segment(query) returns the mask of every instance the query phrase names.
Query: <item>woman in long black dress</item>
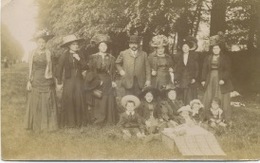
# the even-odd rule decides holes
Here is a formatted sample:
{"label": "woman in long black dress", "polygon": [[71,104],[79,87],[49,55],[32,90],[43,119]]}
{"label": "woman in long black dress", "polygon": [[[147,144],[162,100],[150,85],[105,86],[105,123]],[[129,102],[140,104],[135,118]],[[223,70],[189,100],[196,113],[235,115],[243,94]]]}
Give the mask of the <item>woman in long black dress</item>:
{"label": "woman in long black dress", "polygon": [[29,79],[27,85],[27,90],[30,91],[28,101],[28,103],[25,120],[25,128],[29,130],[40,131],[46,130],[51,131],[58,129],[57,112],[57,107],[55,97],[55,87],[52,70],[52,66],[51,53],[46,47],[47,41],[53,37],[53,35],[49,35],[47,31],[39,31],[33,40],[37,42],[37,48],[32,51],[29,57]]}
{"label": "woman in long black dress", "polygon": [[206,57],[203,64],[202,75],[202,81],[201,83],[205,90],[202,102],[204,103],[205,109],[209,110],[210,109],[210,105],[214,97],[215,98],[216,97],[221,100],[221,109],[223,109],[224,113],[224,119],[226,123],[229,123],[231,120],[230,96],[230,92],[233,90],[233,86],[231,82],[230,61],[228,57],[222,52],[220,44],[216,43],[217,44],[212,44],[210,55],[206,56]]}
{"label": "woman in long black dress", "polygon": [[102,84],[99,90],[102,91],[102,97],[98,98],[95,98],[94,111],[94,117],[95,119],[94,124],[116,124],[118,118],[117,113],[116,107],[115,100],[114,88],[116,87],[116,83],[112,80],[114,80],[115,72],[115,58],[111,54],[107,52],[108,50],[108,43],[111,39],[107,36],[105,35],[102,35],[98,36],[99,41],[97,41],[99,52],[90,56],[89,64],[89,68],[91,72],[92,71],[96,73],[96,74],[102,82]]}
{"label": "woman in long black dress", "polygon": [[[63,43],[60,47],[66,47],[69,49],[65,53],[60,56],[59,61],[57,68],[57,83],[58,81],[57,89],[59,90],[63,89],[62,96],[62,105],[61,118],[60,122],[62,127],[81,127],[84,115],[83,115],[85,107],[84,98],[83,82],[83,78],[82,73],[85,68],[86,64],[84,57],[79,52],[79,42],[84,40],[79,38],[74,35],[69,35],[63,38]],[[63,75],[63,70],[64,72],[64,78]]]}
{"label": "woman in long black dress", "polygon": [[195,44],[192,40],[190,41],[185,41],[182,45],[182,53],[180,57],[178,59],[176,66],[175,81],[179,88],[178,91],[178,95],[177,95],[180,100],[182,100],[185,105],[189,104],[190,101],[197,98],[197,79],[199,74],[199,70],[196,53],[191,50],[194,49]]}

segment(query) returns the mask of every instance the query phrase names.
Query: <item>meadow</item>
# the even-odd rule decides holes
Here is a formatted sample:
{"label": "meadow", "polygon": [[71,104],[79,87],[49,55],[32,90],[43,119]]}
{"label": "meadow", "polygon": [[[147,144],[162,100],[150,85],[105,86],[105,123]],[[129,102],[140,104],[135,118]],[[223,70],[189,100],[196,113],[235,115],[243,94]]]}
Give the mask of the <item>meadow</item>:
{"label": "meadow", "polygon": [[[140,140],[134,140],[127,142],[120,138],[117,128],[113,127],[103,127],[89,126],[82,129],[62,129],[55,132],[47,133],[36,133],[24,130],[23,125],[26,107],[27,93],[25,89],[26,85],[28,69],[26,63],[20,63],[6,69],[2,68],[1,75],[1,119],[2,159],[7,160],[85,160],[102,160],[106,159],[113,160],[124,160],[128,159],[141,160],[145,159],[150,160],[173,160],[196,159],[203,159],[201,158],[185,158],[177,151],[171,151],[159,141],[152,141],[148,143],[141,142]],[[216,132],[216,137],[227,156],[221,159],[233,160],[244,159],[260,159],[260,104],[254,95],[247,94],[232,100],[243,102],[246,106],[238,107],[232,107],[233,119],[233,127],[222,132]]]}

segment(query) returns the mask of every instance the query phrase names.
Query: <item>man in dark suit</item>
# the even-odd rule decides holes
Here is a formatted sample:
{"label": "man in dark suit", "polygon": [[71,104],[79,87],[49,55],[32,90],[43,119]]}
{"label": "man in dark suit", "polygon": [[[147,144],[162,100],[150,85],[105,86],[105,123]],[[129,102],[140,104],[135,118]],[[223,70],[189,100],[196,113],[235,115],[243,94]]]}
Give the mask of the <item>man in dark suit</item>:
{"label": "man in dark suit", "polygon": [[139,36],[130,36],[129,46],[130,48],[126,50],[121,52],[116,61],[116,66],[122,78],[121,79],[122,86],[125,88],[125,93],[127,94],[138,95],[144,87],[149,86],[151,83],[151,75],[149,62],[147,57],[147,53],[139,49],[140,42],[141,40]]}

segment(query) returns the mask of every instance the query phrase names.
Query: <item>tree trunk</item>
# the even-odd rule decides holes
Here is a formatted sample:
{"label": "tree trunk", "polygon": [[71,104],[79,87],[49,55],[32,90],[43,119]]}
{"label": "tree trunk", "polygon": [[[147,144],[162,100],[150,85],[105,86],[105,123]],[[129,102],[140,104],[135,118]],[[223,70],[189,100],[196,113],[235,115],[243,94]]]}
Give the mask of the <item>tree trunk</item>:
{"label": "tree trunk", "polygon": [[225,33],[226,27],[226,22],[225,20],[226,16],[227,0],[213,0],[212,3],[211,19],[210,24],[210,36],[216,35],[219,31],[221,31]]}
{"label": "tree trunk", "polygon": [[256,6],[252,4],[251,3],[250,19],[250,23],[249,30],[248,39],[247,46],[248,50],[250,50],[254,49],[254,39],[256,31],[257,23]]}
{"label": "tree trunk", "polygon": [[260,2],[258,1],[257,0],[256,11],[257,15],[256,13],[257,17],[256,19],[257,23],[257,48],[259,52],[260,46],[260,10],[259,12],[260,8]]}
{"label": "tree trunk", "polygon": [[201,13],[203,2],[204,1],[200,0],[198,2],[196,13],[196,15],[197,19],[196,17],[197,20],[195,24],[194,33],[193,31],[193,36],[196,37],[198,32],[199,26],[201,19]]}
{"label": "tree trunk", "polygon": [[178,47],[181,43],[182,44],[184,38],[192,33],[190,33],[190,32],[192,28],[192,24],[190,24],[189,17],[188,4],[187,0],[184,0],[185,4],[184,11],[176,22],[176,30],[178,33]]}

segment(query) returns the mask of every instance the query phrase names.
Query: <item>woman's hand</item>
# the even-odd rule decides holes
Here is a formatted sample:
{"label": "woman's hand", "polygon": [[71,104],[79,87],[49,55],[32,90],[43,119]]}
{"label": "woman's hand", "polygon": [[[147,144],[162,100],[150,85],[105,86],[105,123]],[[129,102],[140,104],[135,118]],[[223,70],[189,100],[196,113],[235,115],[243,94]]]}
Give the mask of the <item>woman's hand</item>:
{"label": "woman's hand", "polygon": [[219,85],[223,85],[225,82],[222,80],[220,80],[219,83]]}
{"label": "woman's hand", "polygon": [[100,86],[104,85],[103,84],[103,81],[100,81]]}
{"label": "woman's hand", "polygon": [[73,57],[77,60],[79,61],[80,59],[79,55],[75,53],[73,53]]}
{"label": "woman's hand", "polygon": [[112,82],[112,88],[116,88],[117,86],[117,85],[113,80]]}
{"label": "woman's hand", "polygon": [[125,72],[126,71],[122,70],[119,72],[121,76],[125,76]]}
{"label": "woman's hand", "polygon": [[170,67],[169,70],[170,73],[173,73],[173,68]]}
{"label": "woman's hand", "polygon": [[153,70],[152,69],[152,74],[151,72],[152,76],[156,76],[157,75],[157,71]]}
{"label": "woman's hand", "polygon": [[123,129],[122,132],[129,137],[131,137],[131,133],[127,130]]}
{"label": "woman's hand", "polygon": [[139,138],[144,138],[145,136],[146,135],[142,132],[139,132],[135,135]]}
{"label": "woman's hand", "polygon": [[146,126],[150,127],[151,126],[151,122],[149,121],[145,121]]}
{"label": "woman's hand", "polygon": [[205,85],[205,81],[202,81],[201,84],[204,88]]}
{"label": "woman's hand", "polygon": [[170,123],[171,124],[174,126],[178,126],[178,123],[172,120],[169,121]]}
{"label": "woman's hand", "polygon": [[63,87],[63,84],[57,84],[56,87],[57,91],[62,91]]}
{"label": "woman's hand", "polygon": [[191,84],[195,83],[196,81],[197,80],[193,79],[191,80]]}
{"label": "woman's hand", "polygon": [[31,91],[32,87],[30,80],[29,82],[28,80],[27,85],[26,87],[27,91]]}
{"label": "woman's hand", "polygon": [[83,71],[82,74],[82,75],[85,80],[87,73],[87,71]]}
{"label": "woman's hand", "polygon": [[144,87],[152,86],[151,85],[151,81],[147,80],[145,83]]}

